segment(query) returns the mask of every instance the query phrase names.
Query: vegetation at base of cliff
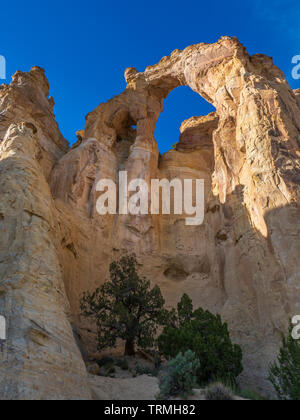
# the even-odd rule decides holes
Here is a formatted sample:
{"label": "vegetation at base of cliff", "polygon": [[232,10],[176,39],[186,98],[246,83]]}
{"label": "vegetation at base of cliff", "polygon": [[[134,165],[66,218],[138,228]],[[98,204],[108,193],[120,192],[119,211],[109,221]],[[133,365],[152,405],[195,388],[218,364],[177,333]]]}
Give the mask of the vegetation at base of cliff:
{"label": "vegetation at base of cliff", "polygon": [[153,377],[157,377],[159,372],[159,370],[155,368],[151,368],[147,366],[144,366],[137,364],[135,368],[135,372],[137,376],[144,375],[152,376]]}
{"label": "vegetation at base of cliff", "polygon": [[153,347],[158,326],[165,324],[168,312],[164,308],[165,303],[160,289],[157,285],[151,289],[150,281],[138,275],[137,268],[137,261],[135,255],[121,257],[119,261],[113,262],[110,266],[110,280],[106,282],[93,293],[86,292],[83,296],[80,303],[81,307],[82,315],[95,319],[98,335],[98,350],[100,351],[108,347],[112,348],[116,346],[117,339],[121,339],[125,341],[125,355],[134,355],[136,346],[144,349]]}
{"label": "vegetation at base of cliff", "polygon": [[293,327],[291,323],[289,330],[289,334],[286,338],[282,333],[282,344],[277,361],[272,364],[269,369],[269,379],[273,385],[279,399],[282,400],[300,400],[300,340],[293,339],[292,334]]}
{"label": "vegetation at base of cliff", "polygon": [[264,397],[254,390],[250,389],[234,389],[233,392],[238,396],[245,399],[250,400],[268,400],[266,399],[268,398]]}
{"label": "vegetation at base of cliff", "polygon": [[98,359],[97,363],[100,368],[104,366],[109,364],[114,363],[114,359],[113,358],[109,356],[104,356],[106,357],[102,357],[99,361]]}
{"label": "vegetation at base of cliff", "polygon": [[233,393],[230,388],[226,387],[226,386],[219,382],[220,383],[215,383],[210,385],[206,388],[204,392],[205,394],[205,399],[208,400],[220,401],[223,400],[235,400],[234,394]]}
{"label": "vegetation at base of cliff", "polygon": [[117,366],[124,371],[128,371],[129,369],[129,365],[127,360],[125,359],[118,358],[115,363],[116,363]]}
{"label": "vegetation at base of cliff", "polygon": [[[242,352],[240,346],[232,344],[226,323],[222,323],[221,317],[213,314],[200,308],[194,311],[192,301],[185,293],[175,309],[169,311],[164,308],[165,303],[159,286],[151,287],[149,281],[137,273],[137,261],[135,255],[123,257],[110,265],[110,280],[105,283],[93,293],[86,292],[81,299],[81,306],[82,316],[94,318],[97,327],[98,337],[98,350],[116,347],[118,338],[125,341],[125,355],[135,355],[136,348],[149,349],[156,345],[161,355],[168,360],[174,359],[191,350],[200,363],[195,372],[199,386],[203,386],[217,380],[235,386],[237,377],[242,371]],[[163,330],[156,341],[158,326],[164,326]],[[160,363],[156,363],[156,373]]]}
{"label": "vegetation at base of cliff", "polygon": [[185,354],[179,353],[173,360],[169,361],[164,373],[159,378],[159,384],[160,392],[156,399],[168,399],[171,397],[180,395],[186,398],[193,393],[193,389],[197,383],[197,377],[195,373],[200,366],[200,363],[195,354],[189,349]]}
{"label": "vegetation at base of cliff", "polygon": [[220,316],[211,313],[200,308],[194,311],[192,301],[186,294],[182,298],[177,307],[177,312],[173,309],[169,314],[169,323],[164,329],[157,341],[160,352],[168,360],[176,357],[179,353],[183,353],[191,349],[195,354],[200,363],[196,373],[199,385],[206,385],[214,381],[219,381],[236,386],[236,378],[243,372],[242,359],[242,351],[239,345],[232,344],[226,323],[223,324]]}

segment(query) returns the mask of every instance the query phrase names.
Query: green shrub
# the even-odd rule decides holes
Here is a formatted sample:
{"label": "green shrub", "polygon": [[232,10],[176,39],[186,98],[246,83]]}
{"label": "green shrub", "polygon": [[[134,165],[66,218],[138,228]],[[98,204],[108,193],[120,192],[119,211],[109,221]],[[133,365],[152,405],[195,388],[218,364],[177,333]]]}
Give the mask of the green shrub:
{"label": "green shrub", "polygon": [[184,399],[190,394],[192,394],[192,391],[197,382],[197,379],[195,373],[199,367],[200,363],[197,359],[194,353],[190,349],[183,355],[182,353],[178,354],[176,358],[169,362],[164,374],[160,376],[159,380],[159,384],[160,392],[157,398],[160,399],[167,399],[172,396],[183,395]]}
{"label": "green shrub", "polygon": [[270,366],[269,373],[269,379],[273,385],[279,399],[282,400],[300,400],[300,340],[295,340],[292,336],[292,332],[293,326],[291,325],[289,330],[289,334],[287,338],[282,334],[282,344],[277,361]]}
{"label": "green shrub", "polygon": [[129,370],[129,365],[127,360],[125,359],[117,359],[116,362],[115,362],[118,367],[125,371],[128,370]]}
{"label": "green shrub", "polygon": [[244,389],[236,391],[236,393],[239,397],[250,400],[263,400],[267,399],[263,397],[255,391],[251,389]]}
{"label": "green shrub", "polygon": [[112,357],[108,356],[106,356],[102,357],[99,361],[98,359],[97,363],[100,368],[108,364],[112,364],[114,363],[114,359]]}
{"label": "green shrub", "polygon": [[109,363],[107,364],[103,367],[105,372],[105,376],[110,376],[114,374],[115,374],[116,370],[115,371],[115,367],[113,363]]}
{"label": "green shrub", "polygon": [[153,368],[145,366],[139,365],[137,365],[135,371],[136,369],[136,374],[139,376],[143,375],[147,375],[155,377],[159,376],[158,375],[158,369]]}
{"label": "green shrub", "polygon": [[193,312],[193,307],[191,299],[185,294],[177,308],[177,312],[173,310],[169,313],[169,322],[157,340],[159,349],[162,355],[168,360],[175,357],[179,352],[183,353],[190,349],[194,352],[201,364],[197,370],[197,375],[198,383],[202,386],[217,380],[236,386],[236,377],[243,371],[242,362],[242,351],[239,345],[232,344],[226,323],[223,324],[219,315],[215,315],[200,308]]}
{"label": "green shrub", "polygon": [[233,394],[231,390],[223,385],[222,383],[217,383],[210,385],[205,391],[205,399],[208,400],[233,400],[235,399]]}

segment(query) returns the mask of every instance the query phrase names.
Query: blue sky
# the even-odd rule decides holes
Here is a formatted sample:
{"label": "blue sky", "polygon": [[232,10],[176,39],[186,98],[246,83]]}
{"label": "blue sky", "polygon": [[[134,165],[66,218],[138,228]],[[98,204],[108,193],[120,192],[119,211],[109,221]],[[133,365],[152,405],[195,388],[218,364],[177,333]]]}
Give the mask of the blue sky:
{"label": "blue sky", "polygon": [[[71,143],[75,141],[75,131],[84,127],[85,115],[101,103],[123,91],[126,85],[123,77],[125,68],[135,67],[142,72],[147,65],[154,64],[177,48],[182,49],[191,44],[202,42],[215,42],[223,35],[237,36],[251,54],[263,53],[273,57],[275,62],[285,73],[288,80],[293,88],[300,88],[300,80],[291,79],[292,56],[300,54],[300,2],[287,0],[203,1],[150,0],[112,1],[92,0],[78,1],[74,0],[30,1],[13,0],[15,2],[1,2],[0,55],[5,56],[7,64],[7,83],[16,70],[28,71],[34,64],[44,67],[51,86],[51,94],[56,101],[55,112],[62,133]],[[182,87],[172,92],[165,102],[165,109],[158,122],[156,136],[161,153],[169,150],[172,144],[178,140],[180,123],[185,119],[195,115],[204,115],[212,110],[212,106],[188,88]]]}

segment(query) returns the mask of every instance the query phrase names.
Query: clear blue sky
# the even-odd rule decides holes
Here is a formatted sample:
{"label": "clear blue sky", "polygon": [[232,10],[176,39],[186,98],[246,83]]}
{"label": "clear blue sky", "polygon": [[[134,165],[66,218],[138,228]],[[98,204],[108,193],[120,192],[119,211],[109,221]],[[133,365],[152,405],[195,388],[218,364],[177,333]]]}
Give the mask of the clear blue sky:
{"label": "clear blue sky", "polygon": [[[293,88],[300,88],[300,80],[291,80],[292,67],[291,60],[294,55],[300,54],[300,0],[265,0],[215,1],[188,0],[179,2],[175,0],[135,0],[127,1],[77,0],[14,1],[1,2],[0,54],[7,58],[7,83],[16,70],[28,71],[34,64],[44,67],[51,86],[51,94],[56,102],[55,113],[63,135],[71,142],[75,142],[75,131],[84,127],[85,115],[99,105],[125,89],[124,69],[131,66],[143,71],[147,65],[154,64],[177,48],[182,49],[191,44],[202,42],[215,42],[223,35],[237,36],[251,54],[263,53],[273,57],[275,62],[285,73]],[[204,115],[211,111],[212,107],[188,88],[182,87],[173,91],[165,102],[165,110],[159,119],[156,136],[161,152],[165,152],[179,138],[179,128],[181,121],[195,115]]]}

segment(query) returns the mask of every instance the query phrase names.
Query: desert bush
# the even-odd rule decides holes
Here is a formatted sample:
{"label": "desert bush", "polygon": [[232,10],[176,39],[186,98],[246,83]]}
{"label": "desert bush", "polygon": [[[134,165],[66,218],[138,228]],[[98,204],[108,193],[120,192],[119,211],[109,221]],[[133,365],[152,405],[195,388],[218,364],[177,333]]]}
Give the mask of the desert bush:
{"label": "desert bush", "polygon": [[192,391],[197,382],[196,374],[195,373],[199,367],[200,363],[197,359],[194,353],[190,349],[183,355],[182,353],[178,354],[176,358],[170,361],[169,362],[165,371],[160,377],[159,382],[160,394],[156,397],[159,399],[168,399],[172,396],[182,395],[185,399],[190,394],[192,394]]}
{"label": "desert bush", "polygon": [[103,366],[103,367],[105,374],[104,372],[104,376],[110,376],[116,373],[116,371],[115,367],[113,363],[109,363]]}
{"label": "desert bush", "polygon": [[112,364],[114,363],[114,359],[112,357],[108,356],[105,356],[101,358],[102,359],[97,360],[97,363],[100,368],[108,364]]}
{"label": "desert bush", "polygon": [[148,366],[136,365],[135,371],[138,376],[145,375],[154,376],[152,377],[157,377],[158,375],[158,369],[149,367]]}
{"label": "desert bush", "polygon": [[279,399],[282,400],[300,400],[300,340],[295,340],[292,336],[292,331],[293,327],[291,323],[289,330],[288,338],[282,334],[282,344],[277,361],[272,364],[269,369],[269,379],[273,385]]}
{"label": "desert bush", "polygon": [[242,362],[242,351],[240,346],[232,343],[229,334],[227,324],[222,322],[221,317],[213,314],[200,308],[194,311],[191,299],[185,294],[177,306],[177,311],[173,310],[169,313],[169,322],[157,340],[159,349],[162,355],[168,360],[175,357],[179,353],[183,353],[190,349],[194,352],[197,358],[201,363],[197,370],[197,381],[202,386],[217,380],[236,386],[236,377],[243,371]]}
{"label": "desert bush", "polygon": [[127,360],[125,359],[117,359],[115,362],[117,366],[121,369],[125,371],[128,370],[129,370],[129,365]]}
{"label": "desert bush", "polygon": [[233,400],[235,399],[233,394],[232,391],[221,383],[217,383],[209,385],[205,391],[205,399],[208,400]]}
{"label": "desert bush", "polygon": [[257,392],[255,390],[249,389],[242,389],[236,391],[236,395],[237,395],[242,398],[250,400],[266,400],[266,398],[262,396]]}

